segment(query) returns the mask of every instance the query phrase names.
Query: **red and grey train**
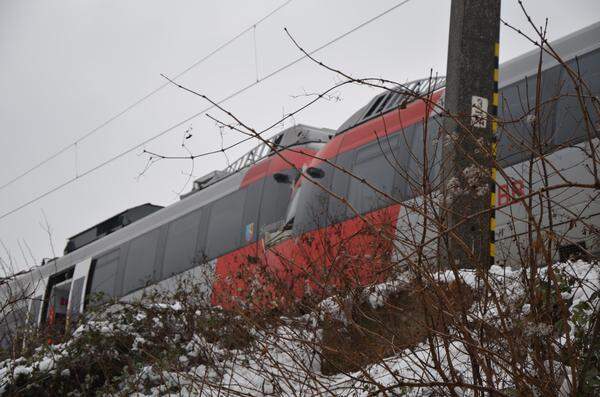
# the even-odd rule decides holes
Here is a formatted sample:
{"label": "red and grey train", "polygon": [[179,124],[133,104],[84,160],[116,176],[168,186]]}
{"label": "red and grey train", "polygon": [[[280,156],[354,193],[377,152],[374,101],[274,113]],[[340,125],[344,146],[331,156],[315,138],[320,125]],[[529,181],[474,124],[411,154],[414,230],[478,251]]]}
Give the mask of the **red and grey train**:
{"label": "red and grey train", "polygon": [[[347,280],[357,283],[371,283],[385,276],[383,258],[401,261],[403,250],[410,251],[409,243],[425,232],[420,215],[401,203],[418,203],[425,168],[434,190],[440,183],[441,143],[436,108],[394,90],[377,95],[336,130],[297,125],[270,138],[278,151],[263,143],[225,170],[213,172],[195,182],[193,190],[165,209],[147,204],[124,212],[69,239],[64,255],[14,280],[22,287],[32,289],[33,294],[9,328],[25,318],[33,325],[83,313],[95,294],[118,299],[138,299],[147,288],[172,288],[178,277],[189,276],[200,283],[213,305],[229,306],[268,301],[275,305],[304,296],[309,291],[329,292],[326,287]],[[600,22],[553,42],[553,47],[580,75],[596,98],[589,98],[587,116],[577,100],[574,85],[562,65],[544,54],[540,79],[542,106],[536,121],[545,136],[536,137],[541,156],[575,181],[590,182],[590,157],[581,156],[582,150],[598,152],[598,137],[590,137],[583,117],[599,132],[600,58]],[[532,51],[501,65],[499,120],[514,120],[499,131],[497,159],[509,181],[499,175],[496,198],[498,203],[496,234],[496,262],[510,265],[518,255],[518,243],[524,232],[527,215],[518,198],[561,176],[552,172],[544,178],[532,154],[532,106],[535,102],[540,51]],[[600,226],[600,200],[594,200],[589,191],[571,189],[551,192],[562,205],[552,226],[563,232],[564,240],[557,244],[557,260],[575,246],[594,253],[600,250],[599,238],[582,224]],[[408,84],[413,91],[430,93],[435,104],[443,105],[444,79],[428,79]],[[387,243],[365,228],[366,223],[380,225],[397,236],[396,243]],[[274,278],[284,288],[274,288]],[[543,211],[539,202],[532,210]]]}

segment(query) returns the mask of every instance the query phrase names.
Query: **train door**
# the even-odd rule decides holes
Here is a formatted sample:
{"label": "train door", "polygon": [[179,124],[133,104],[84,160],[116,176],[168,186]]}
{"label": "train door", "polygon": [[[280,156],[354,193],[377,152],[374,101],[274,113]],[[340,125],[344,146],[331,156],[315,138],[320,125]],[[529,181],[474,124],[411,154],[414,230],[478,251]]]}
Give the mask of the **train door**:
{"label": "train door", "polygon": [[64,334],[67,326],[67,311],[74,267],[70,269],[51,275],[48,280],[42,310],[42,314],[40,323],[45,325],[42,332],[46,333],[49,343],[57,342]]}
{"label": "train door", "polygon": [[69,296],[72,282],[71,278],[53,285],[50,290],[45,321],[51,332],[56,334],[57,336],[64,334],[67,324],[67,320]]}
{"label": "train door", "polygon": [[48,282],[46,305],[43,310],[44,316],[44,321],[48,326],[52,332],[58,335],[64,334],[68,329],[70,324],[82,313],[84,300],[85,289],[92,261],[90,257],[79,263],[72,268],[62,273],[51,276]]}
{"label": "train door", "polygon": [[83,312],[84,306],[85,289],[88,282],[92,259],[88,258],[77,264],[75,267],[72,279],[73,280],[69,292],[67,309],[70,322],[72,322]]}
{"label": "train door", "polygon": [[42,322],[46,324],[50,342],[57,340],[68,331],[70,325],[83,310],[85,287],[92,259],[88,258],[75,266],[63,272],[53,275],[48,279],[46,293],[46,297],[42,311]]}

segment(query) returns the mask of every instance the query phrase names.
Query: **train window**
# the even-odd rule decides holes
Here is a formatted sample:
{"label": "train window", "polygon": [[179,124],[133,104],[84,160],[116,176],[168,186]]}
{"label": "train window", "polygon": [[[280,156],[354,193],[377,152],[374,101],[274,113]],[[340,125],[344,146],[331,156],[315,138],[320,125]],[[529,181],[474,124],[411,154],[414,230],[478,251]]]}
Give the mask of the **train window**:
{"label": "train window", "polygon": [[272,177],[265,178],[264,187],[264,192],[262,196],[260,211],[260,232],[272,232],[279,229],[282,226],[285,219],[287,207],[291,199],[292,188],[297,178],[298,172],[294,169],[285,170],[278,173],[286,175],[291,183],[279,183]]}
{"label": "train window", "polygon": [[385,95],[385,99],[381,102],[380,106],[376,109],[376,113],[381,113],[386,107],[390,101],[390,100],[393,95],[393,93],[388,93]]}
{"label": "train window", "polygon": [[264,178],[250,185],[247,189],[246,197],[244,207],[241,232],[242,236],[242,245],[248,244],[256,241],[259,228],[257,224],[258,218],[258,212],[261,201],[261,196],[265,182],[268,178]]}
{"label": "train window", "polygon": [[[303,180],[301,189],[299,193],[297,208],[294,224],[294,234],[300,234],[326,226],[329,220],[328,215],[328,205],[330,197],[328,192],[309,180]],[[321,163],[317,167],[322,170],[325,175],[321,178],[313,180],[326,189],[330,189],[333,175],[333,167],[325,163]]]}
{"label": "train window", "polygon": [[411,132],[413,134],[410,150],[410,155],[407,161],[407,169],[410,179],[411,195],[412,197],[420,195],[422,188],[421,189],[424,164],[423,160],[424,156],[424,139],[426,138],[423,132],[423,124],[419,122],[420,123],[415,124]]}
{"label": "train window", "polygon": [[409,171],[410,160],[412,155],[412,142],[416,134],[417,126],[413,124],[413,125],[403,128],[403,130],[398,133],[398,141],[393,154],[394,165],[396,170],[396,180],[393,195],[400,200],[405,200],[412,196],[412,185],[413,183],[411,174]]}
{"label": "train window", "polygon": [[[347,197],[348,187],[350,180],[351,165],[352,165],[355,152],[351,151],[340,154],[333,162],[341,169],[334,168],[332,169],[333,175],[331,187],[331,192],[343,198]],[[331,223],[337,223],[346,219],[347,215],[347,205],[334,197],[331,197],[329,201],[329,209],[328,213]]]}
{"label": "train window", "polygon": [[267,145],[269,148],[270,146],[269,155],[275,153],[275,151],[280,149],[280,147],[279,146],[282,141],[284,135],[283,133],[271,139],[271,145]]}
{"label": "train window", "polygon": [[89,294],[95,298],[95,295],[99,295],[103,298],[113,297],[115,294],[115,279],[119,261],[119,248],[111,252],[94,259],[92,267],[92,273],[90,290]]}
{"label": "train window", "polygon": [[40,296],[34,296],[31,301],[31,307],[29,311],[28,309],[28,325],[30,325],[37,326],[40,314],[41,309],[40,311],[42,305],[43,295],[38,295]]}
{"label": "train window", "polygon": [[180,273],[193,267],[196,253],[196,248],[201,214],[203,210],[199,209],[171,222],[168,227],[162,274],[164,278]]}
{"label": "train window", "polygon": [[[394,177],[396,173],[396,169],[392,155],[392,150],[386,147],[387,138],[371,144],[359,150],[357,154],[354,166],[352,168],[352,173],[357,177],[351,177],[349,185],[348,198],[350,205],[361,214],[377,209],[389,204],[391,200],[385,195],[392,195]],[[372,187],[363,182],[362,179],[369,183]],[[381,193],[375,190],[373,186],[382,192]]]}
{"label": "train window", "polygon": [[498,131],[497,157],[501,162],[503,166],[518,163],[528,157],[524,153],[523,146],[524,142],[521,142],[524,137],[518,135],[514,136],[514,127],[510,124],[511,120],[515,120],[522,116],[523,111],[521,105],[519,85],[515,84],[500,90],[498,113],[499,119],[502,124]]}
{"label": "train window", "polygon": [[394,92],[390,94],[390,98],[386,105],[386,108],[383,110],[385,111],[389,110],[396,106],[397,106],[398,102],[401,98],[402,96],[401,94],[397,92]]}
{"label": "train window", "polygon": [[15,304],[5,309],[4,313],[4,317],[0,326],[0,348],[8,350],[12,347],[16,347],[15,342],[19,341],[25,331],[23,327],[25,325],[28,311],[28,307],[25,303],[16,302]]}
{"label": "train window", "polygon": [[388,97],[388,94],[384,93],[384,94],[379,95],[375,100],[373,104],[365,114],[363,118],[363,120],[365,120],[376,114],[380,104],[381,104],[384,99]]}
{"label": "train window", "polygon": [[429,177],[429,181],[432,186],[432,190],[437,190],[441,182],[440,170],[442,162],[442,141],[440,132],[443,131],[443,119],[436,116],[429,120],[428,127],[428,146],[427,150],[428,162],[430,172]]}
{"label": "train window", "polygon": [[198,257],[202,262],[207,262],[208,258],[206,250],[206,238],[208,231],[208,225],[210,218],[211,208],[212,210],[212,203],[202,207],[202,214],[200,220],[200,224],[198,234],[196,250]]}
{"label": "train window", "polygon": [[414,134],[412,138],[410,154],[408,157],[407,168],[410,178],[409,196],[418,196],[423,194],[423,173],[425,169],[425,154],[423,144],[426,143],[427,153],[427,160],[428,180],[430,184],[433,184],[437,176],[441,154],[441,147],[438,143],[439,124],[441,121],[436,118],[429,118],[427,125],[427,129],[425,132],[423,123],[415,124],[410,133]]}
{"label": "train window", "polygon": [[240,243],[242,216],[246,193],[246,189],[235,192],[214,202],[212,208],[210,217],[206,248],[206,254],[210,259],[215,258],[239,247]]}
{"label": "train window", "polygon": [[[558,145],[581,142],[587,138],[588,134],[584,117],[584,113],[577,96],[576,86],[566,70],[562,69],[560,80],[561,89],[559,102],[557,112],[557,134],[555,142]],[[571,60],[567,63],[570,68],[577,73],[590,89],[591,95],[596,97],[597,102],[600,97],[600,50],[596,50],[576,59]],[[598,128],[599,116],[598,111],[595,110],[588,92],[584,89],[583,93],[584,99],[588,113],[590,125]]]}
{"label": "train window", "polygon": [[[502,124],[499,130],[498,158],[504,166],[515,164],[531,157],[532,153],[546,152],[554,134],[555,122],[554,111],[556,107],[555,99],[558,92],[559,68],[555,67],[543,72],[540,81],[540,100],[536,100],[538,82],[537,75],[531,76],[510,85],[500,90],[500,96],[498,114]],[[537,110],[539,104],[539,113]]]}
{"label": "train window", "polygon": [[145,286],[153,280],[154,266],[159,234],[159,228],[133,239],[130,245],[124,274],[123,287],[123,295]]}

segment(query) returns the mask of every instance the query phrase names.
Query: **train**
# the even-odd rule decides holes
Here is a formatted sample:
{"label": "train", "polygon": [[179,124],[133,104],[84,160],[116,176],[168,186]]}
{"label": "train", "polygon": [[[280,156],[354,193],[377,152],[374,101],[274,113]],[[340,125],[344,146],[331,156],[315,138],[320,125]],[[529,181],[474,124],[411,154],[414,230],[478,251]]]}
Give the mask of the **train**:
{"label": "train", "polygon": [[[214,171],[194,181],[192,190],[167,207],[145,204],[120,213],[70,238],[63,255],[14,278],[1,292],[5,296],[16,291],[27,291],[27,298],[5,319],[2,332],[5,336],[24,322],[37,326],[76,318],[99,300],[140,300],[151,289],[173,289],[180,277],[190,277],[200,286],[210,304],[226,308],[267,304],[271,307],[298,301],[310,293],[331,294],[329,286],[343,284],[365,285],[385,279],[387,263],[402,264],[414,251],[414,244],[430,233],[422,214],[414,210],[422,201],[422,196],[442,187],[443,108],[445,79],[441,77],[421,79],[380,93],[352,115],[336,130],[298,124],[274,135],[223,170]],[[573,181],[594,184],[592,156],[582,156],[582,152],[598,153],[600,74],[600,22],[557,40],[551,44],[567,65],[578,72],[592,94],[582,105],[563,64],[537,49],[501,64],[499,120],[509,120],[498,133],[497,161],[502,169],[496,180],[496,265],[518,265],[521,241],[527,237],[528,214],[522,198],[568,175]],[[559,204],[549,221],[542,215],[544,203],[529,201],[535,216],[540,215],[541,227],[560,231],[553,258],[561,261],[578,252],[600,253],[600,202],[589,189],[564,188],[547,193]],[[543,156],[555,169],[541,172],[538,160]],[[542,105],[534,113],[532,105],[539,96]],[[532,133],[535,122],[539,128],[543,137]],[[395,239],[381,239],[384,233],[393,234]],[[422,185],[424,171],[430,186]],[[435,251],[435,238],[427,249]],[[590,124],[597,135],[590,136]]]}

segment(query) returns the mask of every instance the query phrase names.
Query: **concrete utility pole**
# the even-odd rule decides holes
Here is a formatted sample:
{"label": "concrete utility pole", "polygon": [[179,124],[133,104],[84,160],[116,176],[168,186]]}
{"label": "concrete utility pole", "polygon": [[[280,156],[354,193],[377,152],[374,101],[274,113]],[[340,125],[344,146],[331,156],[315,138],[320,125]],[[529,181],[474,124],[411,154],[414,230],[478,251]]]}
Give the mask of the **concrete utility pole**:
{"label": "concrete utility pole", "polygon": [[450,25],[445,106],[451,116],[446,119],[445,127],[448,134],[444,147],[444,167],[446,188],[445,192],[448,209],[446,216],[447,227],[454,229],[448,240],[442,257],[465,269],[480,266],[489,267],[493,263],[495,252],[494,240],[495,218],[493,212],[464,221],[467,217],[493,207],[495,203],[495,169],[492,164],[496,149],[495,136],[497,126],[495,121],[498,103],[498,66],[500,19],[500,0],[452,0]]}

